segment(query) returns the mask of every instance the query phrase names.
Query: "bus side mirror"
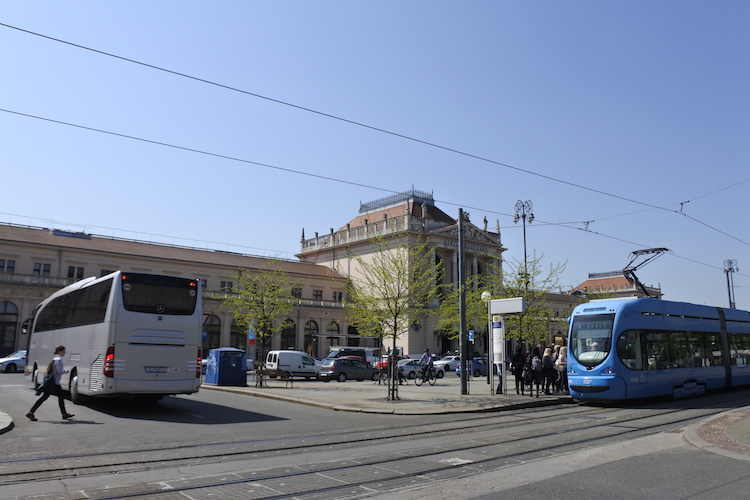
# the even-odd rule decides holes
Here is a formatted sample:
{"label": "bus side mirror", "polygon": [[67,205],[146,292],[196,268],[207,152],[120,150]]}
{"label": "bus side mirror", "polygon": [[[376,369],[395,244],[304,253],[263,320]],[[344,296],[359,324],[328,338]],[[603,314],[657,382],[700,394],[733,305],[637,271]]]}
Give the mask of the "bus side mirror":
{"label": "bus side mirror", "polygon": [[33,318],[28,318],[22,323],[21,330],[21,334],[24,335],[28,334],[30,330],[31,325]]}

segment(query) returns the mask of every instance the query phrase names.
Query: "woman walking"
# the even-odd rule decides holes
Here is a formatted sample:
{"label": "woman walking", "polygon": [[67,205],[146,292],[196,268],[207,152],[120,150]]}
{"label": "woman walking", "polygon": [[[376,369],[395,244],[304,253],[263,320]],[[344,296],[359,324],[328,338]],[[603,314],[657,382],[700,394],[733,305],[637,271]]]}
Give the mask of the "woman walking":
{"label": "woman walking", "polygon": [[68,371],[64,369],[63,358],[67,350],[62,346],[58,346],[55,350],[55,356],[47,369],[46,374],[53,374],[54,378],[54,385],[51,391],[46,391],[37,401],[26,415],[31,421],[37,421],[35,414],[36,410],[54,393],[58,398],[59,406],[63,419],[70,419],[75,415],[67,413],[64,402],[64,395],[60,384],[62,375]]}

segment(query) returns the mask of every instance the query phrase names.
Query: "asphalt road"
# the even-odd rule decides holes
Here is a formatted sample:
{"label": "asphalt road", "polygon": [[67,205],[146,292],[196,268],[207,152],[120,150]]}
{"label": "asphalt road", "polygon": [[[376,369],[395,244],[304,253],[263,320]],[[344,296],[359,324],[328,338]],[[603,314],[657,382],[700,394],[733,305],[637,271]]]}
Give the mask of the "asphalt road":
{"label": "asphalt road", "polygon": [[685,429],[729,409],[750,404],[750,391],[720,394],[692,400],[655,402],[607,407],[564,405],[475,414],[421,415],[389,415],[342,412],[281,401],[209,390],[187,397],[169,397],[150,407],[129,403],[99,403],[89,406],[68,406],[77,417],[71,421],[60,421],[54,399],[38,410],[39,422],[29,422],[23,416],[36,398],[19,373],[0,376],[0,408],[14,417],[17,427],[2,436],[4,456],[0,463],[0,497],[4,499],[147,498],[362,498],[369,497],[409,499],[528,498],[580,499],[607,498],[690,498],[745,497],[750,485],[747,463],[711,453],[686,444],[681,435]]}

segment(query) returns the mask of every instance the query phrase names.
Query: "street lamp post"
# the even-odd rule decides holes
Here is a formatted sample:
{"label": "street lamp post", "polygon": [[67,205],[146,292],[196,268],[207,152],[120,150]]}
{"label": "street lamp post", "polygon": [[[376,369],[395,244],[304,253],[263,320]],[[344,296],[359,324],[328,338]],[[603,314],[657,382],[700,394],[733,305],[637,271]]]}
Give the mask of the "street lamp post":
{"label": "street lamp post", "polygon": [[514,223],[516,223],[522,219],[523,231],[524,257],[524,280],[526,288],[528,288],[527,250],[526,243],[526,226],[527,218],[529,225],[534,219],[534,215],[532,210],[533,204],[530,200],[522,201],[519,199],[515,205],[515,212]]}
{"label": "street lamp post", "polygon": [[[534,215],[532,210],[533,204],[530,200],[522,201],[519,199],[515,205],[515,212],[514,223],[516,223],[522,219],[523,231],[524,261],[524,284],[525,294],[528,295],[529,277],[528,273],[527,260],[526,233],[526,226],[527,218],[529,225],[534,219]],[[519,316],[519,340],[523,341],[524,336],[523,329],[523,316]]]}

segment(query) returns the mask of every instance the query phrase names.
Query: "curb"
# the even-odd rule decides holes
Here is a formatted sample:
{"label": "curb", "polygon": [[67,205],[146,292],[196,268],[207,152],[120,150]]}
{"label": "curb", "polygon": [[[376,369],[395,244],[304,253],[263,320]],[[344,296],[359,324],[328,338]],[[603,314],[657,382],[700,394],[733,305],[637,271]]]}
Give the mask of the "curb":
{"label": "curb", "polygon": [[573,404],[573,400],[569,397],[520,402],[516,403],[507,403],[472,405],[465,405],[458,407],[422,408],[405,407],[399,408],[399,403],[408,403],[408,399],[393,403],[395,407],[389,408],[349,405],[337,403],[328,403],[295,397],[291,397],[276,393],[256,391],[249,391],[229,386],[201,385],[201,389],[213,390],[254,397],[258,397],[317,407],[337,411],[342,411],[360,413],[403,415],[429,415],[450,414],[496,412],[522,408],[529,408],[549,406],[564,404]]}
{"label": "curb", "polygon": [[0,412],[0,434],[5,433],[13,429],[14,425],[13,420],[9,415],[3,412]]}

